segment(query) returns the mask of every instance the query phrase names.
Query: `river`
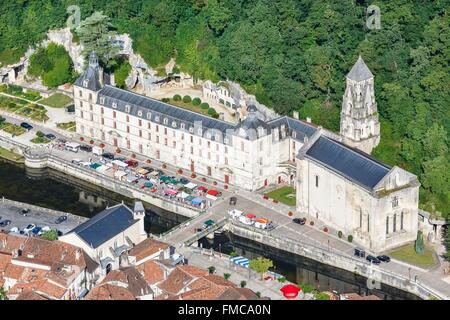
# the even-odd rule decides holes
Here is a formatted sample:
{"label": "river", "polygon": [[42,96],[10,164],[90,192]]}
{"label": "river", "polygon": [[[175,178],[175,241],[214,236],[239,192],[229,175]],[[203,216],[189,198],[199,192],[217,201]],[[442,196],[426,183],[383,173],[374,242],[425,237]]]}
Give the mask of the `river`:
{"label": "river", "polygon": [[[86,217],[92,217],[106,207],[122,202],[130,206],[134,205],[133,200],[111,192],[93,185],[49,169],[35,170],[7,162],[0,159],[0,196],[13,200],[71,213]],[[380,290],[368,290],[366,283],[366,279],[349,272],[318,263],[312,260],[268,247],[251,241],[230,235],[222,234],[215,237],[214,242],[204,238],[200,242],[204,248],[211,248],[226,253],[233,251],[250,259],[262,255],[272,259],[274,263],[274,271],[282,275],[292,282],[310,284],[321,290],[336,291],[340,293],[355,292],[362,294],[372,293],[383,299],[418,299],[415,296],[391,287],[382,286]],[[187,218],[160,209],[144,203],[147,213],[145,223],[147,233],[160,234],[187,220]]]}

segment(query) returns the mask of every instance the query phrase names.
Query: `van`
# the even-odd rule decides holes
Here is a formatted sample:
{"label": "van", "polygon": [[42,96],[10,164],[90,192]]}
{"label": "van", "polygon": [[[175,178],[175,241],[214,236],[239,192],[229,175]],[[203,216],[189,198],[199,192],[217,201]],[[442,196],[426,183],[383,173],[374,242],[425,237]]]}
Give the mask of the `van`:
{"label": "van", "polygon": [[354,253],[355,256],[362,258],[364,258],[366,254],[364,250],[359,248],[355,248]]}
{"label": "van", "polygon": [[92,152],[93,154],[98,156],[102,156],[103,152],[104,154],[104,149],[96,146],[94,146],[92,150]]}
{"label": "van", "polygon": [[81,144],[75,143],[66,143],[65,148],[66,150],[76,153],[78,153],[80,145]]}

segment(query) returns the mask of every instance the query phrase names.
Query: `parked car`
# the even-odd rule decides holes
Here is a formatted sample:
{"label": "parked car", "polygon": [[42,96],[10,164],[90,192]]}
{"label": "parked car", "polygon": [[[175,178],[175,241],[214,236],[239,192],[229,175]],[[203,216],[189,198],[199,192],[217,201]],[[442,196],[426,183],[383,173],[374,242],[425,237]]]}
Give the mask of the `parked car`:
{"label": "parked car", "polygon": [[29,124],[25,122],[22,122],[20,125],[21,127],[29,131],[32,129],[34,129],[32,128],[34,127]]}
{"label": "parked car", "polygon": [[371,255],[370,255],[366,257],[366,260],[373,264],[376,264],[377,265],[381,263],[381,261],[375,257]]}
{"label": "parked car", "polygon": [[189,183],[190,181],[189,180],[185,178],[182,178],[179,180],[181,184],[185,185]]}
{"label": "parked car", "polygon": [[30,224],[25,228],[23,229],[24,233],[28,233],[32,231],[32,230],[36,228],[36,225],[32,224]]}
{"label": "parked car", "polygon": [[18,227],[14,227],[9,230],[11,233],[20,233],[20,229]]}
{"label": "parked car", "polygon": [[60,144],[64,144],[67,143],[67,140],[60,138],[59,137],[56,141],[56,143]]}
{"label": "parked car", "polygon": [[115,158],[114,154],[110,153],[103,153],[102,156],[103,158],[111,160],[114,160]]}
{"label": "parked car", "polygon": [[379,255],[381,256],[377,256],[377,259],[383,262],[390,262],[390,257],[386,255]]}
{"label": "parked car", "polygon": [[355,256],[362,258],[364,258],[366,254],[364,250],[359,248],[355,248],[354,253]]}
{"label": "parked car", "polygon": [[56,222],[54,223],[59,224],[67,220],[67,216],[61,216],[59,217],[54,221]]}
{"label": "parked car", "polygon": [[36,235],[41,235],[42,233],[42,228],[37,226],[34,228],[33,228],[31,232]]}
{"label": "parked car", "polygon": [[50,133],[51,134],[46,134],[45,137],[50,140],[52,141],[56,139],[56,136],[55,135]]}
{"label": "parked car", "polygon": [[71,161],[73,164],[80,165],[82,162],[82,160],[78,159],[74,159]]}
{"label": "parked car", "polygon": [[30,211],[30,209],[22,209],[19,213],[23,216],[27,216]]}
{"label": "parked car", "polygon": [[81,145],[80,148],[81,151],[88,152],[92,152],[93,148],[92,146],[88,145]]}
{"label": "parked car", "polygon": [[72,152],[77,153],[79,151],[80,145],[80,144],[73,142],[69,142],[65,144],[65,149]]}
{"label": "parked car", "polygon": [[306,218],[294,218],[292,221],[297,224],[301,225],[305,225],[306,221]]}
{"label": "parked car", "polygon": [[136,168],[138,166],[138,162],[137,161],[132,159],[129,159],[124,162],[129,166],[133,168]]}
{"label": "parked car", "polygon": [[0,227],[5,227],[11,224],[11,221],[9,220],[5,220],[1,222],[0,223]]}

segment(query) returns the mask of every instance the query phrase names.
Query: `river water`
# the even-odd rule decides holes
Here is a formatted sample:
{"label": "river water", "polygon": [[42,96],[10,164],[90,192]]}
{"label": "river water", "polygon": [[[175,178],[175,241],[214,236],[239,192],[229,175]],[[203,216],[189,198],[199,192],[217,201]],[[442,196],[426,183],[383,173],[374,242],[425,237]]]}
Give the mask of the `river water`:
{"label": "river water", "polygon": [[[41,170],[29,169],[4,161],[0,159],[0,197],[66,212],[85,217],[91,217],[103,210],[107,206],[123,202],[132,208],[133,200],[111,192],[80,180],[72,178],[55,171],[46,169]],[[340,293],[356,292],[362,294],[374,294],[383,299],[417,299],[417,297],[394,288],[382,285],[380,289],[368,290],[365,278],[358,276],[346,271],[321,264],[309,259],[291,254],[231,235],[223,234],[216,236],[213,241],[204,238],[200,242],[204,248],[210,248],[226,253],[233,251],[250,259],[262,255],[274,260],[274,271],[282,275],[292,282],[310,284],[321,290],[336,291]],[[147,213],[145,223],[147,233],[160,234],[187,220],[187,218],[160,209],[144,203]]]}

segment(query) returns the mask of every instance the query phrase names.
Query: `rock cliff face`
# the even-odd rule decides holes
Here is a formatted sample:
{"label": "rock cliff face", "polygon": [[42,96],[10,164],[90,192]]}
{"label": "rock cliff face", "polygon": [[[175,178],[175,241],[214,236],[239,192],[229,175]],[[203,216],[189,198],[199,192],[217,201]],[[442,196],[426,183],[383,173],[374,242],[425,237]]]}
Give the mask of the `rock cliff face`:
{"label": "rock cliff face", "polygon": [[84,48],[83,48],[82,44],[78,44],[73,42],[73,36],[69,28],[63,28],[65,29],[51,30],[47,34],[47,39],[42,42],[42,45],[47,46],[51,42],[64,46],[64,47],[69,54],[73,62],[75,70],[80,74],[84,69],[84,62],[85,64],[84,58],[82,54]]}

